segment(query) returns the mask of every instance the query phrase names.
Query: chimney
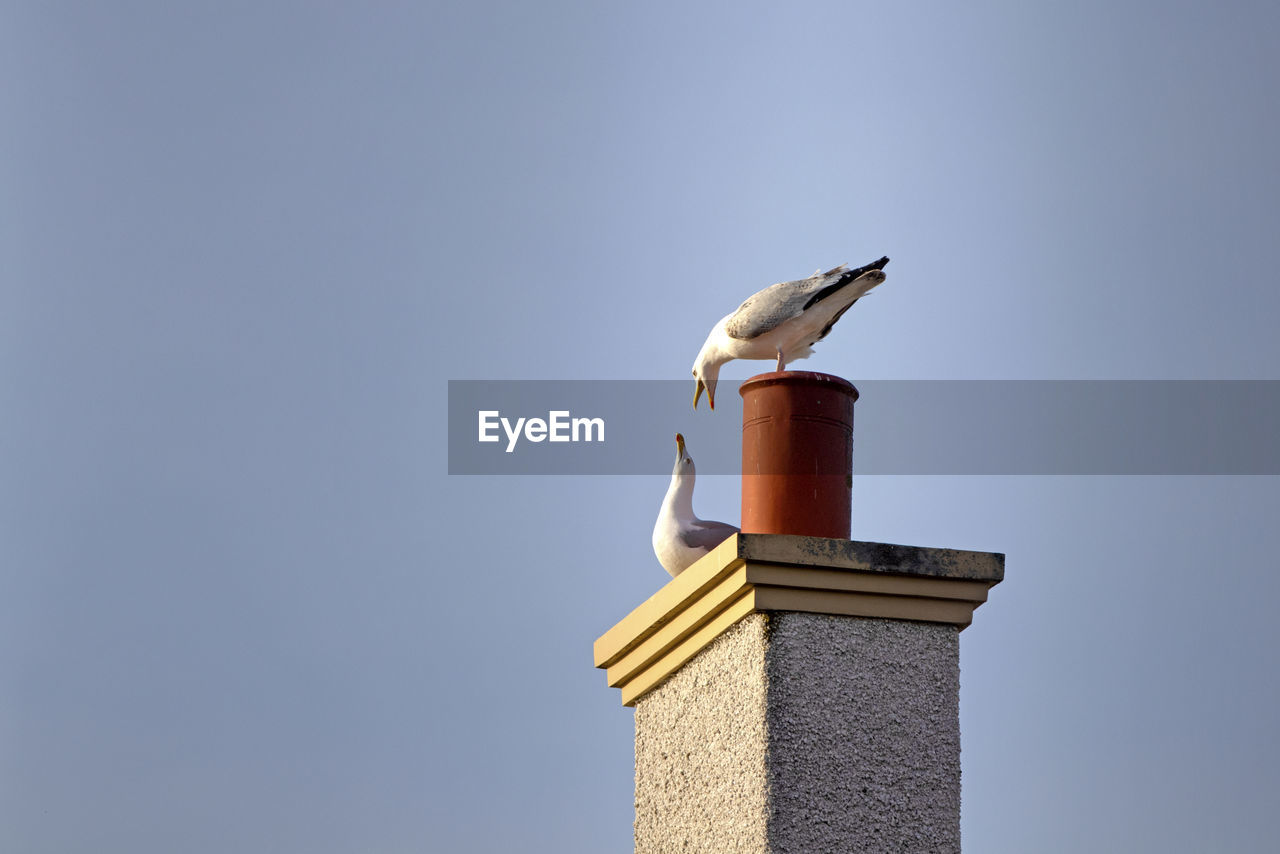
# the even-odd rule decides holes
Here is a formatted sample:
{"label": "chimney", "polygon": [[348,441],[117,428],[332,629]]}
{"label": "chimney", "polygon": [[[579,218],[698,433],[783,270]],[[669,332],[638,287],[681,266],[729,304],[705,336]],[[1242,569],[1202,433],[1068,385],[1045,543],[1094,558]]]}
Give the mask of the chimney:
{"label": "chimney", "polygon": [[595,663],[635,713],[635,851],[776,852],[850,851],[960,852],[959,633],[1003,576],[1003,554],[849,541],[853,386],[835,376],[785,371],[754,377],[743,384],[743,530],[673,579],[595,642]]}

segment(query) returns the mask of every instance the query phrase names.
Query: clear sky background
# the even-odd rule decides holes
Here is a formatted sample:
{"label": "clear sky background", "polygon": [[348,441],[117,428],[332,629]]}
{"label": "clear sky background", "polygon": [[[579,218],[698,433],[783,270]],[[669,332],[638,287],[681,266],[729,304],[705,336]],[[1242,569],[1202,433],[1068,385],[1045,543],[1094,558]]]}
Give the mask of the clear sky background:
{"label": "clear sky background", "polygon": [[[447,379],[683,379],[709,326],[757,288],[831,265],[892,256],[888,283],[848,315],[805,367],[859,379],[1278,379],[1276,253],[1280,207],[1280,7],[1273,3],[598,3],[3,3],[0,21],[0,850],[18,852],[594,852],[631,850],[632,714],[591,664],[591,641],[667,580],[648,544],[665,477],[448,477],[444,446]],[[1189,852],[1270,850],[1280,798],[1277,477],[890,477],[856,479],[854,538],[1007,552],[1007,577],[962,636],[963,834],[969,852]],[[700,478],[695,506],[704,517],[738,521],[736,479]],[[710,412],[687,413],[691,450]],[[739,363],[725,373],[740,379],[768,366]]]}

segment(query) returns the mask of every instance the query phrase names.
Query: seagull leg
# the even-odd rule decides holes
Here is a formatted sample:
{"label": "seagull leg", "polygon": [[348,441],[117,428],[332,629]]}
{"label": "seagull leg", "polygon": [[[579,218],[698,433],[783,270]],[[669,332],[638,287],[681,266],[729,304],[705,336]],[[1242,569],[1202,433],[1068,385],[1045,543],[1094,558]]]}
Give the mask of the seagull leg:
{"label": "seagull leg", "polygon": [[782,350],[779,346],[777,349],[777,360],[776,369],[779,373],[785,370],[785,362]]}

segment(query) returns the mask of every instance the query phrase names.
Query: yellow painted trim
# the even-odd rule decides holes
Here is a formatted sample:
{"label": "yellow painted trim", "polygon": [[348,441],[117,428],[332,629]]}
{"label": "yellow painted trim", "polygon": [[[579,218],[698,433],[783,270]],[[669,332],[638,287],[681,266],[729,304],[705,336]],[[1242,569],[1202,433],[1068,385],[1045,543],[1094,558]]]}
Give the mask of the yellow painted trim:
{"label": "yellow painted trim", "polygon": [[698,630],[742,594],[746,586],[746,567],[740,567],[722,580],[703,597],[694,601],[616,661],[606,672],[608,684],[612,687],[616,687],[627,681],[637,671],[648,666]]}
{"label": "yellow painted trim", "polygon": [[747,582],[758,585],[770,585],[826,591],[839,591],[873,593],[896,596],[952,599],[978,603],[986,602],[989,585],[984,582],[923,577],[898,576],[852,572],[845,570],[829,570],[805,568],[763,563],[747,563]]}
{"label": "yellow painted trim", "polygon": [[633,705],[744,616],[759,611],[785,611],[945,623],[963,629],[971,623],[973,610],[986,601],[989,588],[1003,579],[1003,555],[775,535],[734,535],[667,584],[596,641],[594,649],[595,666],[605,669],[608,685],[620,688],[624,705]]}
{"label": "yellow painted trim", "polygon": [[756,610],[802,611],[810,613],[917,621],[947,623],[963,628],[969,625],[972,619],[973,604],[960,601],[911,597],[773,587],[756,587],[755,592]]}
{"label": "yellow painted trim", "polygon": [[629,706],[672,674],[725,631],[742,619],[757,610],[752,592],[748,589],[742,596],[696,633],[670,651],[652,667],[621,686],[623,704]]}
{"label": "yellow painted trim", "polygon": [[733,535],[673,579],[597,640],[594,645],[594,662],[596,667],[609,667],[677,613],[702,596],[726,575],[742,563],[737,554],[737,535]]}

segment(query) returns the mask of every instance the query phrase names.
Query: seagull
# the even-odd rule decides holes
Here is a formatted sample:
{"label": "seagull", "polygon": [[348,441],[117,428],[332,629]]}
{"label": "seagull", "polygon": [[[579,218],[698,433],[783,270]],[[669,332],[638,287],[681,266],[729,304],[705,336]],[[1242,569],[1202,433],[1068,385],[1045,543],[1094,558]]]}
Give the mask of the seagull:
{"label": "seagull", "polygon": [[887,278],[882,269],[890,260],[887,256],[852,271],[843,265],[807,278],[775,284],[751,296],[733,313],[721,319],[712,329],[697,356],[692,371],[696,382],[694,409],[705,389],[712,410],[720,366],[734,359],[776,359],[776,371],[783,371],[787,362],[809,357],[813,344],[826,337],[837,320],[860,298]]}
{"label": "seagull", "polygon": [[692,502],[696,473],[694,462],[687,451],[683,435],[676,433],[677,454],[671,480],[652,533],[652,544],[659,561],[671,576],[676,576],[740,529],[721,522],[699,520],[693,512]]}

